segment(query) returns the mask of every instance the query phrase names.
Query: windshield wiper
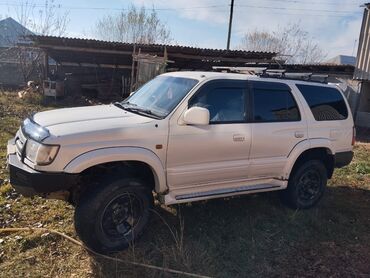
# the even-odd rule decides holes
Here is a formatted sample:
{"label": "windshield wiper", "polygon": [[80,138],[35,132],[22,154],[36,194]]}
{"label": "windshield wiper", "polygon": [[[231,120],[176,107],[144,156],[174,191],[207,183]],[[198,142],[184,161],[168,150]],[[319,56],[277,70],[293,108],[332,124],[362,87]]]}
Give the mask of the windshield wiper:
{"label": "windshield wiper", "polygon": [[121,104],[123,103],[118,102],[114,102],[113,105],[115,105],[115,106],[120,108],[123,109],[124,109],[124,105]]}
{"label": "windshield wiper", "polygon": [[123,105],[137,106],[137,104],[129,102],[130,101],[126,101],[119,103]]}
{"label": "windshield wiper", "polygon": [[124,109],[128,110],[132,112],[137,112],[137,113],[149,116],[151,116],[152,118],[161,119],[163,118],[159,115],[153,112],[152,110],[139,107],[125,107]]}
{"label": "windshield wiper", "polygon": [[136,113],[158,119],[162,119],[162,117],[151,110],[149,109],[139,107],[135,104],[134,104],[127,102],[119,103],[121,102],[115,102],[114,105],[128,111]]}

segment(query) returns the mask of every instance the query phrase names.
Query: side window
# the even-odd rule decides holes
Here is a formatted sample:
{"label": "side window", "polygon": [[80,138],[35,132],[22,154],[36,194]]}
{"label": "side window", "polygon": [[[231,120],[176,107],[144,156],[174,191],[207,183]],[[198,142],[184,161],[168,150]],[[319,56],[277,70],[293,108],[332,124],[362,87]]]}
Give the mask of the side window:
{"label": "side window", "polygon": [[348,110],[342,95],[337,89],[329,87],[307,85],[297,84],[296,85],[301,92],[312,112],[315,120],[319,121],[342,120],[348,118]]}
{"label": "side window", "polygon": [[[292,95],[289,87],[284,84],[280,83],[254,82],[252,84],[253,114],[253,122],[279,122],[296,121],[300,121],[300,113],[297,104]],[[266,83],[264,84],[257,84],[259,83]]]}
{"label": "side window", "polygon": [[246,108],[245,110],[246,96],[245,89],[241,86],[229,86],[226,84],[221,86],[213,85],[215,86],[208,86],[200,90],[189,102],[189,108],[195,106],[203,107],[208,109],[210,113],[210,124],[225,123],[230,123],[245,122],[246,118]]}

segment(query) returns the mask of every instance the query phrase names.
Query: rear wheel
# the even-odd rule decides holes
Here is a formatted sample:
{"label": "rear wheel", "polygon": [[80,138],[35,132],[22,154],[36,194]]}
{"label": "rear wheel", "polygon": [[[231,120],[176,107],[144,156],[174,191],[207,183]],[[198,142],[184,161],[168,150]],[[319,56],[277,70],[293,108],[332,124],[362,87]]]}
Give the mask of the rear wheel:
{"label": "rear wheel", "polygon": [[284,201],[290,206],[297,209],[305,209],[309,208],[313,206],[320,200],[324,193],[326,187],[327,181],[327,172],[326,168],[322,162],[318,160],[311,160],[303,163],[295,169],[291,176],[289,180],[287,189],[282,192],[282,196]]}
{"label": "rear wheel", "polygon": [[75,210],[75,228],[77,233],[80,238],[89,248],[102,253],[108,253],[123,250],[140,237],[149,219],[151,209],[153,205],[153,198],[151,190],[144,186],[143,182],[137,179],[129,178],[113,180],[86,193],[81,199]]}

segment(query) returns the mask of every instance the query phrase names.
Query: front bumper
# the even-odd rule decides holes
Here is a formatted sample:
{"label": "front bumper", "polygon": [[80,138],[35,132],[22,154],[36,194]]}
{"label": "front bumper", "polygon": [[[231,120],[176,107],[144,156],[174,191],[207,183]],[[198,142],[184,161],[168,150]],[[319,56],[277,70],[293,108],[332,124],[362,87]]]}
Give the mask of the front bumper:
{"label": "front bumper", "polygon": [[35,195],[39,195],[42,196],[50,193],[67,190],[69,189],[76,183],[78,175],[65,173],[56,173],[42,172],[36,171],[21,162],[18,157],[15,153],[8,153],[8,163],[10,175],[10,182],[14,189],[18,192],[27,197]]}

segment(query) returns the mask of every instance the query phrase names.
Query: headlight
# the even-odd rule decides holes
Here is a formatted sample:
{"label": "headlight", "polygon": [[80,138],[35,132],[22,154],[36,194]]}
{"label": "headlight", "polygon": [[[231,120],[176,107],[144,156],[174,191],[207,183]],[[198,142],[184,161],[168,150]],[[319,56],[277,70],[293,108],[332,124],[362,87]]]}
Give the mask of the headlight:
{"label": "headlight", "polygon": [[23,133],[27,135],[31,138],[38,141],[42,141],[50,135],[48,130],[46,128],[41,126],[36,123],[31,119],[30,118],[26,118],[22,124],[22,129]]}
{"label": "headlight", "polygon": [[30,138],[27,142],[26,149],[26,158],[29,159],[32,163],[36,163],[38,165],[47,165],[53,162],[57,154],[59,149],[59,145],[45,145],[41,143],[35,141],[31,139]]}

